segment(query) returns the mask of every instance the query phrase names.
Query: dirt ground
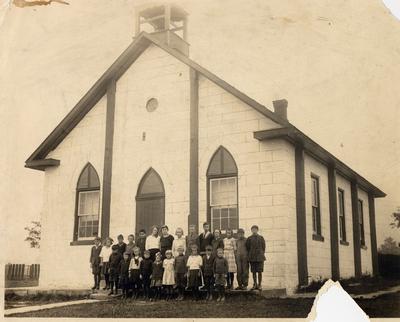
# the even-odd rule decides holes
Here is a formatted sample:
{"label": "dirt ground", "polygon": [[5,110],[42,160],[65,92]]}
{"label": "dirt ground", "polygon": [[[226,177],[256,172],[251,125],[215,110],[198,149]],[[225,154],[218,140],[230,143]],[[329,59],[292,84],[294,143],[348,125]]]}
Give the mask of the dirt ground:
{"label": "dirt ground", "polygon": [[[28,313],[11,315],[13,316],[28,317],[93,317],[150,318],[267,318],[306,318],[313,304],[313,299],[268,299],[255,296],[239,296],[232,298],[227,298],[225,303],[199,301],[195,302],[188,300],[182,302],[170,301],[165,301],[149,302],[114,299],[106,302],[78,305],[44,310]],[[399,293],[384,295],[374,299],[358,299],[356,301],[365,312],[371,317],[400,317],[400,291]]]}

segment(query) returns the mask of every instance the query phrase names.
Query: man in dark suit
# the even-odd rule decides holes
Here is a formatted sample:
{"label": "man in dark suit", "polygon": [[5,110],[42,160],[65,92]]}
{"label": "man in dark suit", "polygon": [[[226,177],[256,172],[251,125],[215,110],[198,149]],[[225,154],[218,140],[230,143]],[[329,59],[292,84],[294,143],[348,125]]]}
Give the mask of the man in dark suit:
{"label": "man in dark suit", "polygon": [[90,260],[90,264],[92,271],[93,276],[94,274],[94,285],[91,290],[99,290],[100,281],[101,275],[100,277],[101,272],[100,265],[100,254],[102,246],[101,245],[101,241],[100,237],[96,237],[94,240],[94,246],[92,246],[91,251]]}
{"label": "man in dark suit", "polygon": [[[254,285],[253,284],[252,291],[257,289],[261,290],[262,276],[263,268],[265,259],[265,255],[264,255],[266,247],[265,241],[263,237],[257,233],[259,229],[257,225],[253,225],[251,228],[252,236],[248,237],[246,242],[246,246],[248,253],[248,259],[250,263],[251,271],[252,272]],[[258,283],[257,280],[257,274],[258,276]]]}

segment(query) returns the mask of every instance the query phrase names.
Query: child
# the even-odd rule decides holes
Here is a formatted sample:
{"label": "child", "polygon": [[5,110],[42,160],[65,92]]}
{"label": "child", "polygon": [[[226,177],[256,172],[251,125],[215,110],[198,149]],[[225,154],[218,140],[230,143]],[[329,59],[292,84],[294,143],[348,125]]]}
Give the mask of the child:
{"label": "child", "polygon": [[140,250],[137,246],[133,248],[133,253],[131,256],[129,268],[130,276],[130,284],[132,288],[133,293],[132,295],[132,299],[136,299],[138,296],[139,291],[140,287],[140,266],[142,261],[142,257],[140,257]]}
{"label": "child", "polygon": [[92,273],[94,277],[94,285],[91,290],[99,290],[101,276],[100,263],[100,255],[102,247],[101,244],[101,239],[97,236],[94,240],[94,247],[93,245],[91,249],[90,262],[90,266],[92,270]]}
{"label": "child", "polygon": [[123,254],[123,258],[120,262],[119,273],[119,283],[120,287],[122,290],[122,298],[127,298],[129,289],[129,272],[130,262],[129,257],[130,259],[130,255],[127,251]]}
{"label": "child", "polygon": [[188,274],[188,288],[192,290],[193,296],[196,301],[199,299],[199,288],[202,284],[201,279],[201,275],[202,259],[200,255],[198,255],[198,248],[196,245],[192,245],[191,248],[191,254],[188,258],[187,262]]}
{"label": "child", "polygon": [[171,250],[174,239],[174,237],[173,236],[169,234],[169,229],[167,225],[163,225],[161,229],[162,234],[160,238],[160,248],[163,260],[165,258],[166,252],[167,250]]}
{"label": "child", "polygon": [[218,296],[217,301],[225,301],[225,290],[226,276],[228,272],[228,264],[227,260],[223,257],[224,253],[224,249],[220,248],[218,249],[217,250],[217,256],[214,261],[213,268],[215,281],[215,285],[217,289],[218,293]]}
{"label": "child", "polygon": [[206,246],[211,245],[213,238],[214,238],[212,233],[210,231],[210,227],[209,223],[205,222],[203,224],[203,229],[204,231],[199,235],[198,240],[199,238],[199,243],[200,255],[204,255],[205,254]]}
{"label": "child", "polygon": [[102,290],[107,290],[110,288],[109,271],[109,258],[112,252],[111,246],[113,242],[112,238],[107,237],[105,241],[105,245],[102,248],[100,254],[100,263],[101,269],[105,279],[105,286]]}
{"label": "child", "polygon": [[167,301],[171,299],[173,294],[173,285],[175,284],[175,280],[174,265],[175,264],[174,259],[172,255],[172,251],[168,249],[165,253],[166,258],[164,259],[163,264],[163,268],[164,270],[163,275],[162,284],[166,291],[166,299]]}
{"label": "child", "polygon": [[126,250],[124,250],[130,254],[130,256],[131,258],[133,254],[133,250],[136,245],[135,246],[134,235],[132,234],[131,233],[128,237],[128,243],[126,245]]}
{"label": "child", "polygon": [[194,245],[199,246],[198,243],[198,236],[196,233],[196,225],[191,224],[189,227],[188,235],[186,237],[186,251],[185,255],[188,257],[191,253],[191,246]]}
{"label": "child", "polygon": [[235,256],[236,258],[236,242],[234,238],[233,237],[233,233],[232,229],[228,228],[226,231],[226,237],[223,241],[224,245],[224,258],[227,260],[228,264],[227,284],[227,288],[228,290],[232,289],[234,280],[234,274],[237,270],[236,261]]}
{"label": "child", "polygon": [[122,234],[119,234],[117,238],[118,242],[117,246],[120,248],[118,250],[121,255],[121,256],[125,253],[126,249],[126,243],[124,242],[124,238]]}
{"label": "child", "polygon": [[212,247],[213,246],[210,245],[206,246],[206,253],[203,257],[203,267],[202,265],[203,272],[204,282],[207,293],[206,300],[212,300],[212,288],[214,283],[214,279],[213,266],[215,257],[212,253]]}
{"label": "child", "polygon": [[157,252],[155,256],[155,260],[152,265],[152,269],[151,282],[150,286],[154,289],[154,295],[153,299],[154,301],[158,299],[160,299],[161,294],[161,290],[163,275],[163,267],[162,256],[160,252]]}
{"label": "child", "polygon": [[113,290],[115,286],[115,294],[118,294],[118,282],[120,270],[120,264],[122,259],[122,255],[120,254],[118,245],[113,245],[112,248],[112,254],[111,254],[109,259],[110,275],[110,291],[109,295],[110,295],[114,294]]}
{"label": "child", "polygon": [[221,236],[221,232],[219,229],[215,229],[214,232],[214,237],[211,243],[212,249],[213,247],[213,254],[216,258],[217,254],[217,250],[218,248],[222,248],[223,250],[223,240]]}
{"label": "child", "polygon": [[151,230],[151,235],[147,236],[145,245],[145,249],[150,251],[150,257],[153,262],[155,259],[155,254],[159,252],[160,250],[160,237],[158,234],[158,228],[157,226],[153,226]]}
{"label": "child", "polygon": [[237,271],[237,279],[238,285],[237,290],[246,290],[248,285],[249,266],[248,261],[248,254],[246,246],[246,239],[244,236],[244,230],[241,228],[239,228],[237,233],[238,237],[236,241],[237,249],[236,255]]}
{"label": "child", "polygon": [[[246,242],[246,246],[248,253],[248,259],[250,263],[252,275],[253,275],[253,284],[252,291],[257,289],[261,290],[262,276],[263,269],[265,258],[265,249],[266,247],[264,237],[258,234],[259,229],[257,225],[253,225],[251,228],[252,236],[248,237]],[[258,276],[258,283],[257,280],[257,274]]]}
{"label": "child", "polygon": [[183,248],[183,252],[185,255],[186,249],[186,241],[184,237],[183,236],[183,229],[181,228],[177,228],[176,231],[176,237],[174,240],[172,244],[172,248],[173,256],[176,258],[178,255],[178,248]]}
{"label": "child", "polygon": [[175,258],[175,271],[176,277],[175,279],[178,292],[178,296],[177,300],[181,302],[184,298],[184,291],[187,283],[186,276],[186,258],[184,255],[184,249],[181,245],[177,250],[178,254]]}
{"label": "child", "polygon": [[137,238],[136,239],[136,246],[139,247],[140,251],[140,256],[144,256],[145,247],[146,239],[146,231],[143,229],[141,229]]}
{"label": "child", "polygon": [[144,258],[143,259],[140,263],[140,271],[143,288],[144,297],[146,300],[149,299],[150,293],[150,283],[152,272],[152,266],[153,262],[150,258],[150,251],[146,250],[144,250],[143,254]]}

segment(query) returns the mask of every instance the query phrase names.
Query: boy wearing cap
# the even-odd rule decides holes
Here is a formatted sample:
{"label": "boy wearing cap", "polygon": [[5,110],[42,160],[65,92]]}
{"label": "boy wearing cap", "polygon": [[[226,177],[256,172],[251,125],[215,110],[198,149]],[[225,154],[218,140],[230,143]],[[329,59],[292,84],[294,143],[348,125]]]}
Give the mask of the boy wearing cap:
{"label": "boy wearing cap", "polygon": [[248,261],[248,252],[246,247],[246,243],[247,239],[244,236],[244,229],[239,228],[237,232],[237,238],[236,243],[237,249],[236,253],[237,273],[237,279],[238,285],[237,290],[246,290],[248,285],[249,266]]}
{"label": "boy wearing cap", "polygon": [[184,248],[180,245],[177,250],[178,254],[175,258],[175,275],[176,284],[178,291],[178,296],[177,300],[181,302],[184,298],[184,290],[186,286],[187,282],[186,277],[187,272],[186,263],[186,258],[184,255]]}
{"label": "boy wearing cap", "polygon": [[110,291],[109,295],[110,295],[114,294],[114,286],[115,288],[115,294],[119,293],[118,292],[118,284],[120,269],[120,264],[122,259],[123,261],[122,255],[120,254],[118,245],[113,245],[112,248],[112,252],[109,259],[110,284]]}
{"label": "boy wearing cap", "polygon": [[146,231],[143,229],[141,229],[136,239],[136,246],[139,247],[140,251],[140,255],[143,256],[144,256],[145,247],[146,239]]}
{"label": "boy wearing cap", "polygon": [[212,289],[214,282],[214,274],[213,267],[215,258],[213,254],[212,253],[213,249],[211,245],[207,245],[209,246],[206,246],[206,254],[202,257],[203,263],[202,268],[203,272],[204,282],[204,286],[207,291],[206,301],[212,300]]}
{"label": "boy wearing cap", "polygon": [[100,253],[102,248],[101,244],[101,240],[99,236],[94,239],[94,246],[92,246],[91,251],[90,260],[90,264],[94,278],[94,285],[91,290],[99,290],[101,276],[100,261]]}
{"label": "boy wearing cap", "polygon": [[[248,237],[246,242],[246,246],[248,253],[248,259],[250,263],[252,275],[253,275],[253,283],[252,291],[257,289],[261,290],[262,276],[263,269],[265,258],[265,254],[264,256],[266,246],[263,236],[259,235],[258,232],[259,229],[257,225],[253,225],[251,228],[252,236]],[[257,280],[257,274],[258,276],[258,283]]]}
{"label": "boy wearing cap", "polygon": [[122,290],[122,298],[127,298],[130,284],[129,277],[130,256],[130,252],[125,252],[123,255],[123,260],[122,258],[119,264],[119,285]]}
{"label": "boy wearing cap", "polygon": [[143,259],[140,263],[140,273],[142,282],[144,297],[145,299],[149,299],[150,293],[150,285],[152,272],[152,268],[153,262],[150,258],[150,251],[148,250],[144,250],[143,255]]}

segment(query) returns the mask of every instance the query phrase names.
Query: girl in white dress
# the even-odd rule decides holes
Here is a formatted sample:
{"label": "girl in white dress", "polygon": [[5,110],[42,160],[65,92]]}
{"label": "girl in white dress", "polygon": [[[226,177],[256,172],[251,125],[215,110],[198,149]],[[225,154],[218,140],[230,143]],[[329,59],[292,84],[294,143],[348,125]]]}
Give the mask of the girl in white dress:
{"label": "girl in white dress", "polygon": [[172,255],[172,251],[168,249],[165,253],[166,257],[163,262],[163,266],[164,270],[163,275],[162,284],[166,291],[166,300],[170,300],[172,298],[173,290],[173,286],[175,283],[174,259]]}
{"label": "girl in white dress", "polygon": [[226,239],[225,237],[223,241],[224,247],[224,258],[227,260],[228,264],[227,284],[227,288],[230,289],[233,287],[234,275],[237,271],[236,258],[236,252],[237,248],[236,241],[233,237],[233,230],[228,228],[226,231]]}

